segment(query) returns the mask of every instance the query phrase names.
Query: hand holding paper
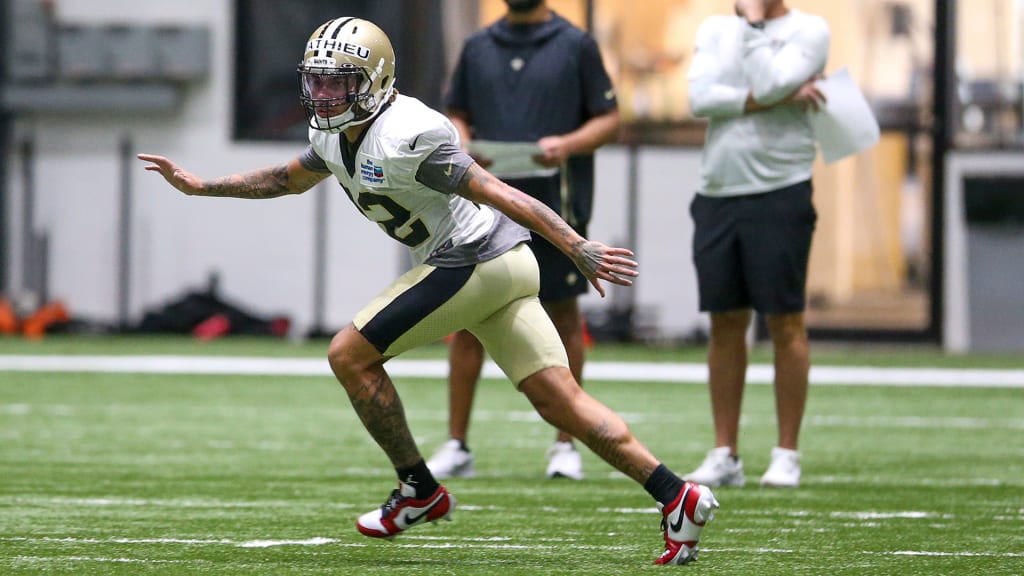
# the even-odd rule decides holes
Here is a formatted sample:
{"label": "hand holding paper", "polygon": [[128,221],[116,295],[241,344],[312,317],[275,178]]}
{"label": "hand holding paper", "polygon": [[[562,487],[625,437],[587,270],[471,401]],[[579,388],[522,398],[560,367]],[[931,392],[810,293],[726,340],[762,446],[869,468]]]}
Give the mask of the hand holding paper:
{"label": "hand holding paper", "polygon": [[809,113],[810,122],[823,157],[826,163],[831,163],[874,146],[880,139],[880,130],[877,121],[863,94],[850,76],[848,69],[843,68],[828,77],[818,82],[817,86],[825,97],[825,103],[818,111]]}
{"label": "hand holding paper", "polygon": [[535,142],[502,142],[483,140],[470,140],[467,145],[468,150],[474,157],[478,156],[492,160],[491,164],[485,167],[490,173],[500,178],[515,178],[541,176],[549,176],[557,173],[558,167],[552,168],[543,166],[535,161],[534,157],[543,154],[541,147]]}

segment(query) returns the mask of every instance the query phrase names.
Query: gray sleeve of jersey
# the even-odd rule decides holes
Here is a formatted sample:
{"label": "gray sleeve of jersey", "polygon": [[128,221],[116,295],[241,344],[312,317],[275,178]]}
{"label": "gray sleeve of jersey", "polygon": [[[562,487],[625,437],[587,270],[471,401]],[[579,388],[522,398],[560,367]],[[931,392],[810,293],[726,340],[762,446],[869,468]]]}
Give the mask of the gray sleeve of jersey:
{"label": "gray sleeve of jersey", "polygon": [[308,170],[315,172],[326,173],[331,173],[325,162],[313,149],[311,145],[307,145],[307,147],[299,157],[299,161],[302,166]]}
{"label": "gray sleeve of jersey", "polygon": [[458,147],[450,143],[443,143],[421,162],[416,174],[416,180],[427,187],[447,195],[453,194],[458,187],[467,171],[475,162],[471,157]]}

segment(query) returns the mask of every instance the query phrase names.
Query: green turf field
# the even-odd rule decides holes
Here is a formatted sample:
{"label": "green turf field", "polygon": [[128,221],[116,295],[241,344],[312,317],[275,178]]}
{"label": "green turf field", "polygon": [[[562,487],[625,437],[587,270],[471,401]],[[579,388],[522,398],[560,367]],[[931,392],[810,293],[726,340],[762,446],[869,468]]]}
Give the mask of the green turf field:
{"label": "green turf field", "polygon": [[[395,483],[394,473],[355,417],[341,388],[327,377],[0,372],[0,574],[274,574],[391,574],[518,575],[687,573],[725,575],[1024,574],[1024,389],[812,385],[803,438],[804,485],[794,492],[756,487],[775,436],[770,386],[748,386],[741,443],[749,487],[716,490],[723,507],[704,533],[700,561],[685,567],[657,567],[650,564],[662,550],[659,517],[645,492],[586,451],[583,459],[588,478],[581,482],[544,480],[544,453],[554,434],[507,383],[489,379],[480,386],[471,437],[479,478],[446,483],[459,502],[453,521],[413,529],[392,542],[365,539],[353,528],[356,516],[381,504]],[[711,442],[707,390],[696,384],[591,382],[589,391],[625,416],[636,434],[680,474],[697,465]],[[182,354],[317,356],[326,343],[290,347],[272,342],[226,342],[204,347],[183,340],[52,340],[36,345],[0,339],[0,354]],[[436,379],[402,379],[398,384],[415,435],[428,453],[445,439],[445,383]],[[842,351],[822,351],[832,363],[897,365],[901,355],[911,364],[1015,368],[1023,363],[1015,358],[946,358],[932,352]],[[699,361],[701,351],[663,352],[601,348],[596,358]]]}

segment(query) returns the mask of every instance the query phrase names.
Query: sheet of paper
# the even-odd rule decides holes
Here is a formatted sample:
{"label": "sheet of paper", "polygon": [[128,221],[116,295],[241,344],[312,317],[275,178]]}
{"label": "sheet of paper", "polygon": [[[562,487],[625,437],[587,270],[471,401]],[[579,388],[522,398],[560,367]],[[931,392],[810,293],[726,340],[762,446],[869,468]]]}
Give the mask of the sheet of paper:
{"label": "sheet of paper", "polygon": [[541,153],[541,148],[534,142],[503,142],[483,140],[471,140],[468,145],[470,152],[475,156],[491,160],[492,164],[486,167],[489,172],[500,178],[514,178],[548,176],[558,173],[558,168],[545,167],[533,161],[533,157]]}
{"label": "sheet of paper", "polygon": [[875,145],[879,141],[880,135],[879,125],[865,97],[844,67],[816,84],[826,97],[826,105],[817,111],[810,113],[811,124],[825,163],[830,163],[865,150]]}

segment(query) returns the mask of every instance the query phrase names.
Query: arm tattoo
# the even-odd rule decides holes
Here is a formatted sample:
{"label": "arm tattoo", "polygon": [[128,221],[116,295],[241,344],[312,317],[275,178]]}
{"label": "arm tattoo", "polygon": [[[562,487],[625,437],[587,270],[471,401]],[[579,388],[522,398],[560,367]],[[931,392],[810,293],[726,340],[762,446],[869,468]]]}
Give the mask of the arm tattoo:
{"label": "arm tattoo", "polygon": [[458,186],[457,193],[465,197],[475,201],[473,190],[474,184],[482,188],[487,187],[497,180],[481,168],[477,164],[473,164],[469,169]]}
{"label": "arm tattoo", "polygon": [[[509,208],[502,210],[509,217],[521,225],[540,234],[557,246],[560,245],[558,241],[574,237],[575,231],[557,213],[538,200],[521,192],[510,198],[511,204]],[[459,187],[458,193],[476,202],[473,191],[475,187],[485,188],[493,185],[508,186],[475,164],[470,168]],[[575,250],[577,246],[571,246]]]}
{"label": "arm tattoo", "polygon": [[589,277],[595,274],[603,263],[603,259],[598,246],[594,243],[581,240],[573,244],[573,260],[584,274]]}
{"label": "arm tattoo", "polygon": [[298,192],[303,192],[310,189],[323,180],[327,176],[324,174],[310,174],[309,176],[304,178],[300,176],[293,177],[288,179],[292,184],[293,191]]}
{"label": "arm tattoo", "polygon": [[289,186],[288,169],[286,163],[275,166],[261,169],[243,174],[239,174],[218,178],[204,183],[203,195],[218,197],[228,197],[252,199],[259,199],[274,198],[294,192]]}
{"label": "arm tattoo", "polygon": [[565,220],[550,208],[538,200],[534,198],[527,196],[527,200],[530,204],[529,208],[539,221],[547,225],[544,227],[550,229],[550,232],[555,234],[557,238],[550,238],[550,240],[554,240],[558,238],[566,239],[572,237],[575,233]]}

